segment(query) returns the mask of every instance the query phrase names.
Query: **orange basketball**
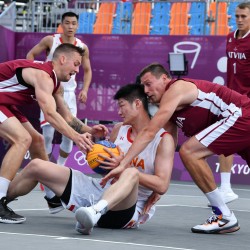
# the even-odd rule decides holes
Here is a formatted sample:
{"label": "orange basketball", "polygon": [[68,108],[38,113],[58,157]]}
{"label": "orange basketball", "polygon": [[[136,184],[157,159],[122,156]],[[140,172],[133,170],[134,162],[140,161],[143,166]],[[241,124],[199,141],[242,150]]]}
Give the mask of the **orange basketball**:
{"label": "orange basketball", "polygon": [[105,150],[104,152],[104,147],[108,148],[111,151],[116,155],[118,156],[119,155],[119,151],[115,144],[111,142],[104,140],[100,141],[98,141],[98,142],[94,144],[92,150],[87,153],[86,158],[87,161],[91,169],[95,172],[99,174],[106,174],[107,172],[108,171],[100,167],[100,163],[95,160],[105,160],[101,157],[97,155],[100,154],[101,154],[105,156],[110,157],[110,153],[109,155]]}

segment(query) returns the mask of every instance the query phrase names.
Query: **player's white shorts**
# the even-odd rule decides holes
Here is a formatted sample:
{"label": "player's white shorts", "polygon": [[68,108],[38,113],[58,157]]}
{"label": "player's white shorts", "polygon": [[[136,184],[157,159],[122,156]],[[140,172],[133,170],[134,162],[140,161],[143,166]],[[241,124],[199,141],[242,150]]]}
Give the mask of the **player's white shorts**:
{"label": "player's white shorts", "polygon": [[[64,99],[68,106],[73,116],[76,116],[77,112],[77,109],[76,96],[74,91],[65,91],[64,94]],[[45,119],[44,116],[43,112],[41,110],[40,115],[40,126],[42,127],[49,124]]]}

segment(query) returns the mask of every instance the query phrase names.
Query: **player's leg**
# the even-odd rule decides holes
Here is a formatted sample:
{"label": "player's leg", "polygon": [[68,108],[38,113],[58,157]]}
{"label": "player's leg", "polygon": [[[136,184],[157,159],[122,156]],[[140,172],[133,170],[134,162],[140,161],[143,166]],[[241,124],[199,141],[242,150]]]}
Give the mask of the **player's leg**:
{"label": "player's leg", "polygon": [[64,166],[69,155],[72,150],[73,146],[73,141],[67,137],[63,135],[62,136],[62,140],[60,146],[59,156],[57,162],[57,164]]}
{"label": "player's leg", "polygon": [[[137,199],[138,192],[139,176],[138,171],[134,168],[128,168],[123,172],[118,180],[105,191],[100,201],[90,207],[83,207],[79,208],[76,212],[76,218],[79,223],[85,228],[85,233],[90,233],[96,223],[98,223],[99,219],[104,216],[105,218],[105,213],[109,210],[115,211],[126,210],[133,208],[133,210],[129,218],[126,218],[126,222],[124,222],[124,226],[131,219],[134,213],[135,206]],[[105,221],[105,227],[109,227]],[[107,220],[103,219],[112,223],[112,220]],[[119,222],[115,223],[119,225]],[[112,228],[112,225],[109,226]]]}
{"label": "player's leg", "polygon": [[[57,162],[57,164],[61,165],[65,165],[66,162],[69,155],[72,150],[73,146],[73,141],[66,137],[62,135],[62,140],[60,146],[59,156]],[[64,94],[64,99],[66,102],[72,115],[76,116],[77,112],[77,107],[76,96],[74,91],[65,91]]]}
{"label": "player's leg", "polygon": [[204,193],[212,206],[212,208],[214,215],[209,218],[204,224],[193,227],[192,231],[196,233],[224,233],[233,232],[239,230],[238,222],[233,213],[229,209],[222,199],[219,191],[215,183],[212,171],[206,161],[206,157],[214,153],[202,144],[194,137],[192,137],[187,141],[183,144],[179,152],[182,160],[186,168],[197,185]]}
{"label": "player's leg", "polygon": [[16,214],[10,210],[7,206],[6,194],[10,184],[10,182],[15,176],[23,160],[26,153],[30,146],[31,142],[31,137],[16,117],[13,116],[5,120],[0,122],[0,137],[9,142],[10,146],[9,150],[8,150],[3,159],[0,171],[0,222],[7,223],[20,223],[26,220],[25,218]]}
{"label": "player's leg", "polygon": [[221,185],[219,189],[221,193],[223,199],[225,203],[228,203],[238,199],[238,195],[234,193],[231,187],[231,170],[233,163],[233,157],[235,156],[231,155],[226,157],[223,155],[219,155],[220,172],[221,180]]}
{"label": "player's leg", "polygon": [[14,178],[9,187],[8,194],[8,199],[13,199],[19,196],[22,196],[30,192],[37,184],[39,182],[45,185],[51,189],[57,196],[61,196],[64,191],[68,181],[70,174],[70,169],[65,167],[61,167],[51,162],[45,161],[38,159],[34,159]]}
{"label": "player's leg", "polygon": [[54,136],[55,129],[49,124],[47,122],[47,124],[42,126],[42,133],[44,137],[45,146],[46,152],[49,158],[51,156],[52,150],[52,144]]}

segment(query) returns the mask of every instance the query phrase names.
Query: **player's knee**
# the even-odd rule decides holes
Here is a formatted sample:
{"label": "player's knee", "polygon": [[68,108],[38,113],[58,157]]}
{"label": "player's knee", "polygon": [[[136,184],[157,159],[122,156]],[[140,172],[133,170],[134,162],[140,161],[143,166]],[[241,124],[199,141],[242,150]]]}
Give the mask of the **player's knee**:
{"label": "player's knee", "polygon": [[73,145],[73,141],[68,138],[64,136],[62,136],[62,141],[60,145],[60,149],[64,152],[68,154],[72,151]]}
{"label": "player's knee", "polygon": [[18,145],[19,148],[25,148],[23,149],[28,150],[32,142],[32,138],[29,133],[22,133],[22,135],[16,138],[15,139],[14,143],[12,144]]}
{"label": "player's knee", "polygon": [[130,180],[130,182],[132,182],[137,183],[135,182],[139,181],[139,173],[137,169],[135,168],[128,168],[124,170],[124,175],[127,177],[125,178]]}
{"label": "player's knee", "polygon": [[42,163],[43,161],[37,158],[32,160],[31,160],[27,166],[26,166],[24,170],[26,171],[26,174],[31,175],[29,176],[34,177],[40,175],[40,174],[42,170]]}
{"label": "player's knee", "polygon": [[191,153],[189,147],[187,143],[185,143],[180,147],[179,154],[180,158],[183,160],[183,159],[187,159],[187,158],[191,157]]}
{"label": "player's knee", "polygon": [[44,136],[39,133],[36,133],[32,138],[32,143],[34,146],[38,146],[40,149],[40,147],[44,147],[45,141]]}

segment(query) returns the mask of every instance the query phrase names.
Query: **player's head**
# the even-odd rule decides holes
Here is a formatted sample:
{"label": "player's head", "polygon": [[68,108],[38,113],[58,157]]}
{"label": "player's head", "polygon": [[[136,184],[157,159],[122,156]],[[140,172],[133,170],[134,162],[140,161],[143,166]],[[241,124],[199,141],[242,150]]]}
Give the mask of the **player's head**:
{"label": "player's head", "polygon": [[56,48],[53,54],[53,58],[52,60],[54,67],[54,69],[59,80],[60,81],[69,81],[70,77],[75,74],[79,72],[79,65],[80,67],[82,61],[82,57],[85,51],[81,48],[67,43],[63,43]]}
{"label": "player's head", "polygon": [[141,83],[144,87],[144,90],[148,97],[148,101],[152,103],[159,104],[162,96],[164,93],[166,89],[167,85],[170,81],[171,80],[171,76],[170,75],[162,65],[158,63],[152,63],[144,68],[140,73],[140,79]]}
{"label": "player's head", "polygon": [[130,119],[128,118],[134,117],[138,114],[135,113],[140,111],[137,110],[142,110],[138,108],[142,107],[143,111],[145,111],[145,113],[148,113],[148,103],[146,94],[144,92],[144,88],[142,85],[138,84],[128,84],[124,86],[123,86],[118,90],[114,96],[114,100],[118,101],[119,110],[118,112],[120,116],[124,119],[124,123],[125,121]]}
{"label": "player's head", "polygon": [[238,29],[239,30],[244,32],[245,33],[249,31],[250,29],[250,2],[241,2],[237,7],[235,13],[236,21]]}
{"label": "player's head", "polygon": [[77,30],[78,26],[78,15],[73,12],[66,12],[62,15],[61,24],[63,30],[63,34],[67,36],[74,36]]}

